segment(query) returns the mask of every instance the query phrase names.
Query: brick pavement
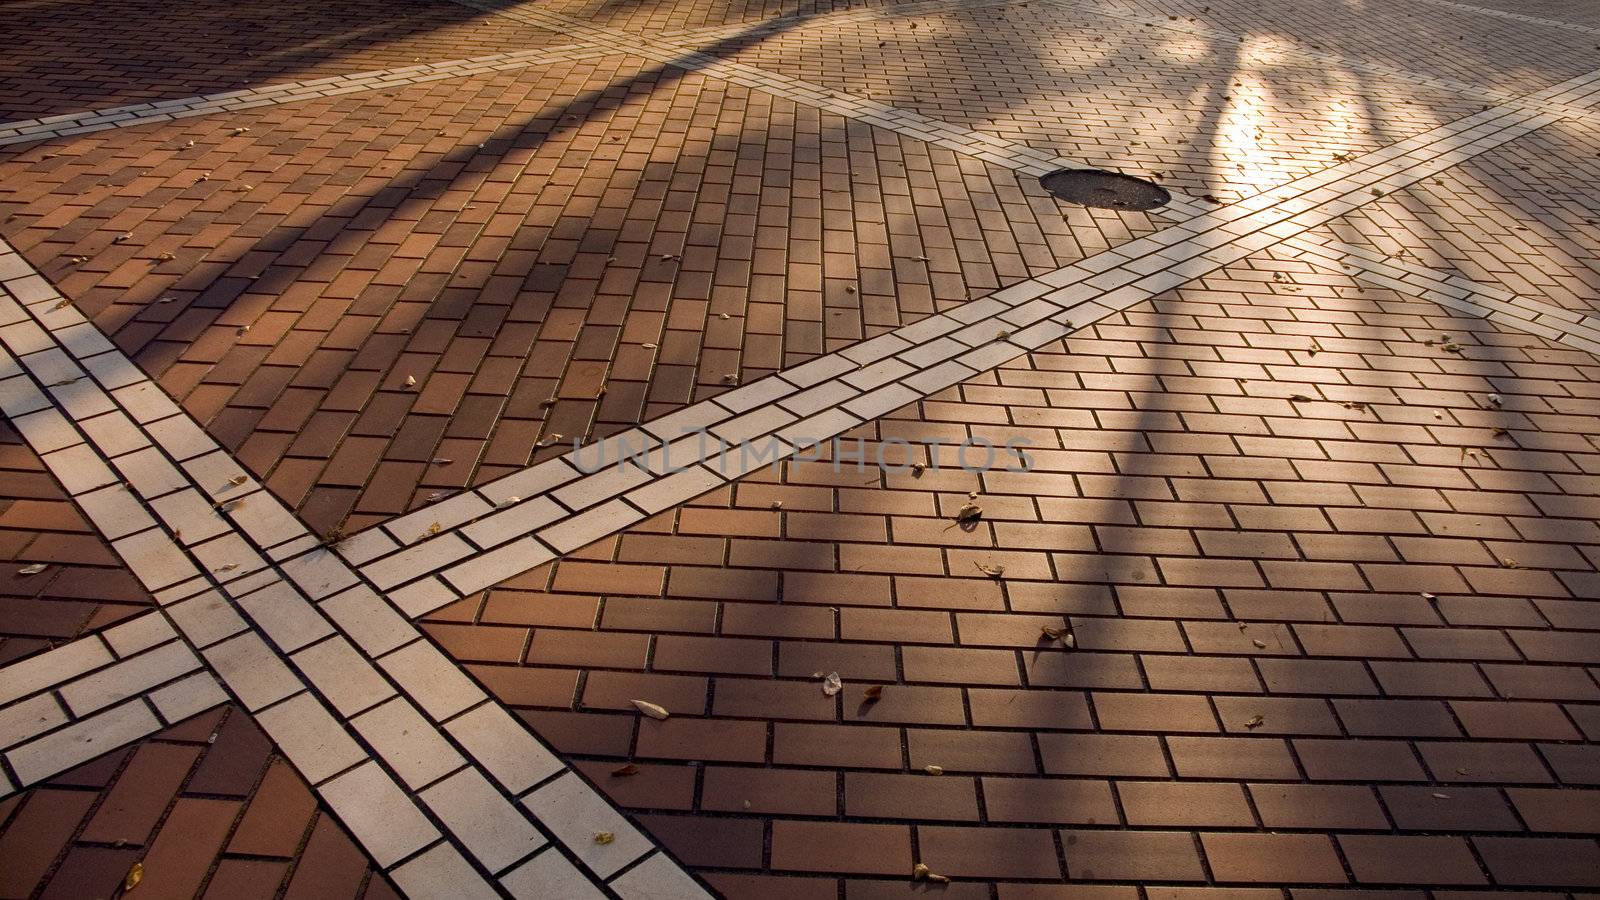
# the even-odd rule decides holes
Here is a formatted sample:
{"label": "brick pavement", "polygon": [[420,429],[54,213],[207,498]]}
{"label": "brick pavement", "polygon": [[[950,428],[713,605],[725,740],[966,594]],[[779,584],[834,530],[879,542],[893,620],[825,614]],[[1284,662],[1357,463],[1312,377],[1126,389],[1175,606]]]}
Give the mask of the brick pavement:
{"label": "brick pavement", "polygon": [[0,426],[0,567],[0,659],[7,662],[24,657],[59,642],[107,627],[148,608],[154,602],[146,590],[127,571],[120,559],[77,508],[40,459],[9,426]]}
{"label": "brick pavement", "polygon": [[[775,37],[753,36],[734,59],[891,104],[1097,165],[1127,170],[1189,193],[1235,200],[1328,166],[1335,157],[1373,150],[1398,138],[1477,111],[1483,105],[1478,95],[1332,68],[1324,61],[1289,57],[1274,44],[1153,15],[1163,27],[1138,27],[1074,4],[1034,3],[908,20],[872,20],[847,27],[802,27]],[[1367,104],[1384,107],[1384,117],[1367,116]]]}
{"label": "brick pavement", "polygon": [[[1528,137],[1355,213],[1330,232],[1340,240],[1375,249],[1391,257],[1501,287],[1585,315],[1600,313],[1600,155],[1600,128],[1589,122],[1570,122]],[[1496,212],[1516,209],[1511,217]]]}
{"label": "brick pavement", "polygon": [[337,74],[548,45],[555,35],[513,22],[490,20],[445,0],[409,0],[402,4],[349,0],[340,3],[201,0],[177,5],[151,0],[127,0],[113,4],[72,4],[61,2],[10,3],[0,25],[0,41],[8,50],[0,65],[0,121],[55,115],[94,108],[231,90],[283,80],[324,77]]}
{"label": "brick pavement", "polygon": [[538,441],[602,436],[703,397],[1150,232],[1145,214],[1063,209],[1030,178],[903,137],[880,134],[766,95],[613,57],[539,69],[99,133],[22,151],[0,166],[0,230],[65,287],[76,303],[319,531],[352,530],[528,463]]}
{"label": "brick pavement", "polygon": [[[1033,474],[834,472],[823,462],[754,475],[428,617],[433,637],[596,776],[598,784],[729,897],[889,890],[919,859],[937,872],[1000,885],[1001,896],[1035,896],[1017,878],[1153,884],[1600,887],[1600,847],[1592,840],[1598,669],[1591,599],[1600,593],[1593,358],[1287,259],[1254,257],[854,432],[870,441],[1029,437],[1039,448]],[[668,722],[637,721],[627,703],[642,696],[674,711]],[[951,527],[970,490],[985,513],[975,529]],[[815,673],[834,671],[846,682],[838,698],[825,697]],[[1039,629],[1071,629],[1074,650]]]}
{"label": "brick pavement", "polygon": [[76,898],[117,896],[135,865],[140,867],[139,881],[127,893],[143,898],[312,898],[378,900],[400,896],[381,872],[375,872],[366,856],[242,709],[223,706],[84,764],[33,789],[0,800],[0,851],[7,863],[0,871],[0,897]]}
{"label": "brick pavement", "polygon": [[[168,485],[120,459],[130,438],[159,444],[202,492],[218,473],[254,473],[322,534],[387,520],[336,560],[266,495],[203,517],[232,530],[215,541],[157,527],[116,543],[145,582],[190,558],[213,573],[161,594],[168,604],[215,580],[235,623],[294,666],[248,678],[202,597],[172,607],[182,638],[149,650],[155,613],[11,668],[3,789],[43,778],[46,743],[85,759],[84,726],[103,722],[127,741],[222,698],[186,641],[263,722],[355,836],[413,897],[476,889],[573,895],[591,878],[624,895],[699,890],[675,871],[678,860],[729,897],[905,894],[914,861],[956,878],[950,896],[1176,896],[1199,887],[1282,897],[1353,885],[1403,896],[1460,888],[1582,890],[1600,887],[1593,800],[1600,659],[1594,656],[1596,411],[1591,300],[1592,121],[1583,81],[1506,105],[1592,66],[1582,10],[1417,0],[1354,18],[1315,4],[1040,3],[985,8],[732,4],[506,6],[487,18],[429,6],[358,35],[359,4],[319,9],[334,36],[280,67],[229,68],[229,84],[394,66],[410,48],[450,61],[541,42],[583,48],[554,66],[531,55],[457,67],[415,86],[365,76],[340,98],[285,93],[261,108],[25,145],[0,157],[0,229],[210,433],[184,432],[153,390],[112,392],[140,427],[119,437],[82,423],[84,449],[115,462],[170,528]],[[502,547],[541,511],[525,499],[418,534],[394,514],[543,459],[533,441],[560,432],[597,438],[781,370],[840,349],[862,369],[818,386],[840,406],[806,421],[875,439],[1035,438],[1033,474],[831,472],[820,462],[753,474],[679,506],[683,479],[625,479],[628,496]],[[7,411],[103,532],[133,512],[72,475],[45,391],[73,421],[105,422],[97,392],[52,379],[78,362],[109,390],[118,352],[44,307],[26,262],[0,256],[0,280],[44,327],[5,325]],[[1050,154],[1165,174],[1171,186],[1242,202],[1175,232],[1189,205],[1147,218],[1058,208],[1025,174]],[[459,711],[475,681],[517,712],[644,828],[640,836],[568,774],[508,784],[507,761]],[[7,547],[106,549],[20,444],[4,471],[54,503],[8,506]],[[0,644],[11,657],[101,627],[146,599],[136,590],[93,611],[47,590],[26,602],[55,629]],[[748,425],[827,398],[812,391],[773,404],[771,379],[724,398]],[[454,602],[426,617],[427,640],[392,651],[396,616],[434,609],[439,561]],[[667,511],[585,548],[601,521],[631,503]],[[237,552],[285,562],[277,588],[230,573]],[[540,540],[570,552],[479,593]],[[296,709],[340,726],[341,774],[308,754],[327,735]],[[541,853],[473,826],[484,817],[555,840]],[[145,69],[145,97],[213,90]],[[959,353],[968,376],[895,373]],[[583,510],[599,482],[551,492],[563,509]],[[68,726],[39,739],[29,713],[42,702]],[[366,784],[417,818],[374,816]],[[72,84],[52,99],[101,106],[93,85]],[[972,491],[985,513],[970,529],[952,522]],[[634,699],[667,705],[671,719],[639,718]],[[859,341],[919,321],[920,337]],[[68,860],[106,849],[86,830]],[[834,669],[845,689],[829,698],[817,677]],[[177,450],[214,436],[226,454]],[[1305,188],[1252,195],[1316,171]],[[116,872],[73,863],[58,879]],[[375,584],[332,596],[330,579]],[[616,827],[615,850],[589,836]]]}

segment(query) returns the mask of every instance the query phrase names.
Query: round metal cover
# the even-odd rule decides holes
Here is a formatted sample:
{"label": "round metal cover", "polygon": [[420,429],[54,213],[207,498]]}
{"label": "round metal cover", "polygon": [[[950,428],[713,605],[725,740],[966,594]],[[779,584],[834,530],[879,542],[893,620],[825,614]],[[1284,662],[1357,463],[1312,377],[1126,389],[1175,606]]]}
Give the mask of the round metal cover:
{"label": "round metal cover", "polygon": [[1123,210],[1151,210],[1167,204],[1171,198],[1169,192],[1153,182],[1125,174],[1093,169],[1064,169],[1045,174],[1040,180],[1043,188],[1056,197],[1090,207]]}

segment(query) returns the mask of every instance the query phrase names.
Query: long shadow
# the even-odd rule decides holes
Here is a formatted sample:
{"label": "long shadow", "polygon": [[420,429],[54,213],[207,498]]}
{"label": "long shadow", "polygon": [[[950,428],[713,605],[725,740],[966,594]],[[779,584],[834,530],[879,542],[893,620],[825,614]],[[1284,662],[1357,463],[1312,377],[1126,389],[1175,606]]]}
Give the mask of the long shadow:
{"label": "long shadow", "polygon": [[[385,6],[383,16],[360,16],[371,9],[340,10],[313,1],[290,11],[264,4],[186,9],[180,18],[159,5],[146,10],[118,8],[116,13],[87,11],[80,3],[26,10],[4,4],[12,16],[0,15],[0,45],[9,47],[0,67],[0,121],[248,87],[270,81],[292,80],[311,70],[325,74],[413,63],[421,49],[407,44],[409,40],[426,42],[434,32],[474,22],[497,24],[484,13],[444,0],[423,5]],[[393,59],[362,64],[340,64],[341,59],[388,49]]]}
{"label": "long shadow", "polygon": [[[343,196],[309,222],[301,218],[270,228],[230,260],[226,268],[199,287],[200,293],[184,308],[177,304],[149,307],[132,321],[170,323],[190,309],[224,317],[245,289],[258,296],[283,294],[305,275],[304,264],[287,264],[256,281],[249,280],[262,267],[250,258],[266,251],[274,259],[302,256],[356,236],[372,233],[391,221],[421,221],[443,195],[477,183],[483,172],[582,127],[584,123],[614,111],[643,94],[657,92],[690,75],[693,69],[668,62],[648,66],[625,79],[596,87],[538,113],[502,123],[488,137],[457,146],[422,167],[406,170],[394,178]],[[422,302],[432,311],[440,304],[453,305],[463,292],[483,288],[491,273],[467,270],[446,281],[427,284],[421,293],[403,298],[408,302]],[[344,335],[347,346],[360,346],[366,362],[387,371],[409,350],[405,344],[370,347],[371,329],[362,335]],[[767,22],[755,22],[742,32],[707,46],[684,51],[683,62],[692,63],[694,54],[721,55],[740,42],[747,31],[774,35],[801,23],[791,20],[775,26]],[[148,334],[140,346],[126,348],[136,360],[159,365],[166,350],[159,334]],[[321,509],[312,514],[320,531],[339,525],[349,507]],[[319,442],[332,447],[356,423],[353,415],[339,427],[341,432],[316,435]],[[525,270],[493,270],[492,276],[529,278],[536,261],[529,261]],[[585,432],[593,423],[590,409],[587,422],[564,421],[567,433]],[[374,328],[398,301],[391,297],[372,319]],[[466,311],[449,308],[444,318],[461,320]],[[357,298],[354,302],[372,309],[371,298]],[[536,450],[530,446],[527,457],[515,463],[524,466]],[[388,380],[400,376],[384,371]]]}

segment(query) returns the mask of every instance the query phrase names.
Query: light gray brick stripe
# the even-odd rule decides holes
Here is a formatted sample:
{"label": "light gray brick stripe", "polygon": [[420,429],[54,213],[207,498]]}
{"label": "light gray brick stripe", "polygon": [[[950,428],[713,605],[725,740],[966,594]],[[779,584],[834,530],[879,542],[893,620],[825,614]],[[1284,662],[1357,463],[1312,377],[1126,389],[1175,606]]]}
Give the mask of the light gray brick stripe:
{"label": "light gray brick stripe", "polygon": [[[746,473],[713,453],[711,465],[700,437],[682,437],[684,428],[708,428],[711,436],[732,442],[757,436],[775,442],[780,459],[795,455],[811,440],[828,440],[864,422],[1008,361],[1154,295],[1192,281],[1242,257],[1301,235],[1397,189],[1401,189],[1557,120],[1520,103],[1508,103],[1407,139],[966,304],[685,408],[678,412],[384,523],[340,545],[338,551],[376,581],[391,581],[413,615],[426,613],[642,520]],[[1600,73],[1568,80],[1541,92],[1551,97],[1592,101]],[[614,464],[586,475],[584,462],[604,458]],[[1410,284],[1408,288],[1431,298],[1429,285]],[[1530,330],[1520,319],[1502,319],[1509,325]]]}
{"label": "light gray brick stripe", "polygon": [[[704,893],[682,869],[424,637],[406,617],[334,555],[8,245],[0,244],[0,408],[157,601],[160,610],[0,669],[0,787],[20,789],[226,700],[229,694],[248,710],[396,883],[415,896],[437,896],[432,887],[448,883],[457,896],[548,896],[557,885],[603,883],[626,898],[670,882],[686,897]],[[656,875],[648,884],[628,874],[643,865]],[[595,844],[596,831],[614,832],[613,843]]]}
{"label": "light gray brick stripe", "polygon": [[1286,248],[1300,253],[1308,262],[1346,273],[1357,279],[1391,289],[1419,295],[1461,313],[1498,322],[1600,356],[1600,318],[1573,311],[1501,288],[1439,271],[1404,260],[1388,257],[1378,251],[1330,239],[1303,235],[1285,242]]}
{"label": "light gray brick stripe", "polygon": [[397,88],[440,80],[612,55],[614,50],[580,43],[551,48],[503,53],[466,59],[379,70],[202,95],[0,123],[0,146],[39,141],[106,130],[361,92]]}

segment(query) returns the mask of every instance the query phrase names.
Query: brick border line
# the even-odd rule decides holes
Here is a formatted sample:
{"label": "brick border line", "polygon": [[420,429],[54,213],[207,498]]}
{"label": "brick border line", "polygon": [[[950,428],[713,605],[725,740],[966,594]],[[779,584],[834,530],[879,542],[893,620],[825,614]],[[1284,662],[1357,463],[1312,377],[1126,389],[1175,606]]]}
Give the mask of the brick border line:
{"label": "brick border line", "polygon": [[[684,436],[683,429],[703,428],[726,441],[777,439],[780,459],[795,455],[816,440],[825,440],[1042,346],[1110,314],[1332,221],[1348,212],[1560,119],[1515,101],[1440,127],[1007,288],[957,308],[740,387],[561,457],[551,459],[360,532],[336,548],[412,615],[419,616],[581,547],[745,474],[711,469],[703,436]],[[1535,98],[1584,103],[1600,102],[1600,71],[1548,88]],[[578,466],[585,452],[614,462],[601,471],[585,475]],[[624,465],[614,463],[646,444],[674,441]],[[1430,287],[1407,283],[1406,288],[1425,295]]]}
{"label": "brick border line", "polygon": [[1389,257],[1375,251],[1333,239],[1304,235],[1285,241],[1286,246],[1300,253],[1307,261],[1386,288],[1409,292],[1466,314],[1495,321],[1600,357],[1600,318],[1578,313],[1500,288]]}
{"label": "brick border line", "polygon": [[[421,897],[566,896],[707,896],[699,884],[642,832],[317,539],[12,248],[0,240],[0,408],[160,605],[160,609],[3,669],[5,707],[0,710],[0,794],[21,789],[229,699],[212,674],[258,722],[379,865],[406,893]],[[593,840],[603,830],[615,836],[605,845]]]}

